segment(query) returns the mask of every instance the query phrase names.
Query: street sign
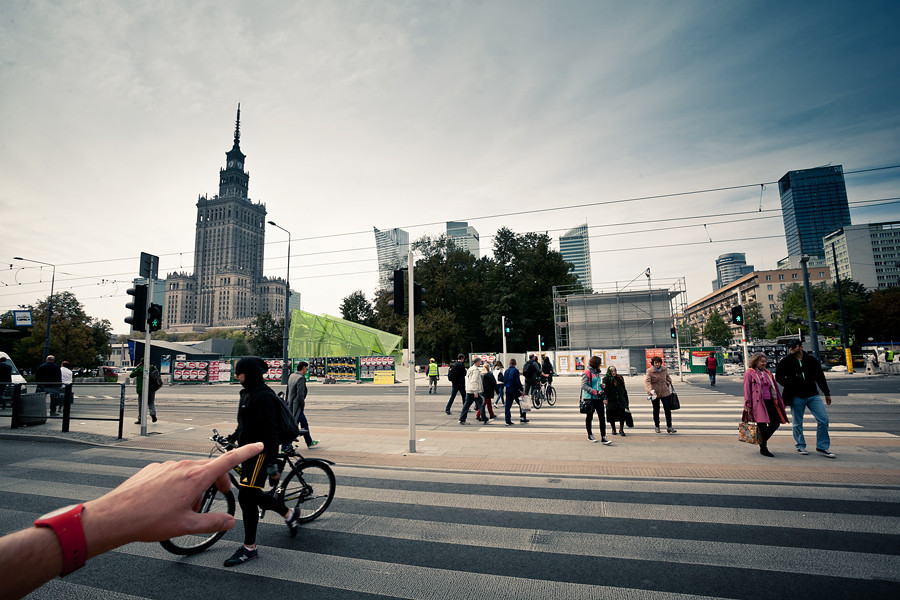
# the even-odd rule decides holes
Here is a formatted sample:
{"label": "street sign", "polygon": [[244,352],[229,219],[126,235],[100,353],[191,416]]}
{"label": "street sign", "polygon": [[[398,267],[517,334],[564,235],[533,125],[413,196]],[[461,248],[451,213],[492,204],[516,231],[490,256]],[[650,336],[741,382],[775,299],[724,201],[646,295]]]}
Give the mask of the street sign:
{"label": "street sign", "polygon": [[30,310],[13,310],[14,322],[14,327],[29,327],[33,326],[32,314]]}
{"label": "street sign", "polygon": [[150,279],[158,279],[158,264],[159,260],[158,256],[152,255],[141,251],[139,275],[142,277]]}

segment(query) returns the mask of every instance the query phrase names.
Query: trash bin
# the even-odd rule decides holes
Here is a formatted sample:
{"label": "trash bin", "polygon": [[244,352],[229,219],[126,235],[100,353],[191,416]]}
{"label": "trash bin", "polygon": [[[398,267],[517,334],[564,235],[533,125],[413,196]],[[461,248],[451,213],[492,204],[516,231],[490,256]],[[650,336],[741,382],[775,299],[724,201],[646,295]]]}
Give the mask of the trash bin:
{"label": "trash bin", "polygon": [[14,411],[15,417],[11,425],[13,428],[22,426],[43,424],[47,422],[48,414],[47,402],[45,393],[39,393],[21,394],[17,400],[17,404]]}

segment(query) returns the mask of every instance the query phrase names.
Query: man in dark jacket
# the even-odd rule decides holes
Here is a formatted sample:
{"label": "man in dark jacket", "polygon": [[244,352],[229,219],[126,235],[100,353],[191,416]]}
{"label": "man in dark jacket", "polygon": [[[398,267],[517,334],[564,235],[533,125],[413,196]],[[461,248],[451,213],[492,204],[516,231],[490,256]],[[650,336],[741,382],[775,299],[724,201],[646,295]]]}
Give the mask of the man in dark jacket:
{"label": "man in dark jacket", "polygon": [[[832,403],[830,392],[819,361],[803,351],[802,342],[798,340],[792,340],[789,344],[790,353],[778,363],[775,375],[777,382],[783,386],[783,397],[785,404],[791,406],[792,418],[792,430],[796,448],[801,455],[807,455],[806,444],[803,432],[803,417],[807,407],[817,421],[816,451],[830,458],[837,458],[830,452],[829,419],[825,406]],[[824,405],[819,395],[817,386],[825,395]]]}
{"label": "man in dark jacket", "polygon": [[282,401],[263,380],[263,375],[268,369],[266,362],[258,357],[244,357],[235,364],[234,374],[242,386],[237,420],[237,430],[228,438],[241,446],[261,441],[264,445],[264,451],[242,465],[238,499],[243,514],[244,534],[244,544],[224,563],[224,567],[232,567],[258,557],[256,538],[260,508],[281,514],[293,538],[296,534],[296,526],[300,511],[289,508],[277,497],[262,492],[268,477],[275,481],[280,477],[277,461],[279,444],[278,429],[281,408],[276,404]]}
{"label": "man in dark jacket", "polygon": [[451,408],[458,392],[463,402],[466,396],[465,385],[466,369],[464,364],[465,356],[459,353],[458,359],[450,368],[448,372],[448,379],[450,380],[452,387],[451,395],[446,406],[445,411],[447,415],[452,415]]}
{"label": "man in dark jacket", "polygon": [[5,406],[4,397],[7,392],[7,384],[12,383],[12,367],[5,356],[0,357],[0,406]]}
{"label": "man in dark jacket", "polygon": [[308,420],[305,416],[305,400],[308,392],[306,378],[306,374],[308,370],[308,363],[304,361],[300,361],[297,366],[295,373],[291,374],[287,383],[287,402],[289,409],[295,420],[299,425],[301,429],[306,430],[303,434],[307,447],[311,448],[318,445],[318,441],[312,439],[309,430]]}
{"label": "man in dark jacket", "polygon": [[503,375],[505,390],[505,421],[507,426],[514,425],[511,416],[511,407],[513,402],[519,402],[520,414],[520,420],[523,424],[529,422],[525,414],[521,409],[521,397],[523,397],[523,387],[520,378],[520,373],[517,368],[515,359],[509,359],[509,366]]}
{"label": "man in dark jacket", "polygon": [[45,362],[38,367],[35,372],[35,381],[38,385],[36,391],[48,393],[50,396],[50,412],[51,416],[57,415],[61,397],[61,370],[58,364],[55,363],[55,356],[48,355]]}
{"label": "man in dark jacket", "polygon": [[541,368],[536,359],[536,355],[530,354],[528,359],[523,366],[521,374],[524,379],[524,395],[528,396],[531,392],[532,386],[540,386],[540,380]]}

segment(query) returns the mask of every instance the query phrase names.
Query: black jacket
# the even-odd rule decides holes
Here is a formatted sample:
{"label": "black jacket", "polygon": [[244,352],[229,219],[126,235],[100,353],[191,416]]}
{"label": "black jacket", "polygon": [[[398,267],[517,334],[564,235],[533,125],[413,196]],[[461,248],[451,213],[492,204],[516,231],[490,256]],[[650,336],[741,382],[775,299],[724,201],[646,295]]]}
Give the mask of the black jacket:
{"label": "black jacket", "polygon": [[795,397],[806,398],[818,395],[817,385],[825,395],[830,396],[830,391],[820,364],[818,360],[804,351],[802,357],[802,363],[793,355],[786,356],[777,364],[775,376],[778,383],[783,386],[783,396],[786,402]]}
{"label": "black jacket", "polygon": [[492,370],[488,369],[488,371],[482,375],[483,395],[486,398],[493,398],[494,395],[497,388],[497,382]]}
{"label": "black jacket", "polygon": [[38,367],[35,372],[35,383],[61,383],[61,370],[59,365],[54,362],[45,362]]}
{"label": "black jacket", "polygon": [[12,379],[12,368],[9,362],[5,361],[0,364],[0,383],[11,383]]}
{"label": "black jacket", "polygon": [[464,364],[458,361],[452,365],[448,373],[448,379],[453,383],[459,386],[463,386],[465,381],[466,371]]}
{"label": "black jacket", "polygon": [[239,407],[237,417],[237,428],[232,436],[240,446],[257,442],[263,442],[267,463],[272,462],[277,455],[279,447],[278,440],[278,424],[280,420],[280,408],[276,403],[283,402],[266,383],[259,383],[251,388],[241,390]]}

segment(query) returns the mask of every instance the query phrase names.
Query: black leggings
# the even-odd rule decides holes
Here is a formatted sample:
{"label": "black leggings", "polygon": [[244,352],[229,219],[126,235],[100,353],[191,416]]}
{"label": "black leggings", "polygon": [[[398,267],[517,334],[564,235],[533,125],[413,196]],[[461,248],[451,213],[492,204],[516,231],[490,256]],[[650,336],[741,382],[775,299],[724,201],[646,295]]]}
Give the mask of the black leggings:
{"label": "black leggings", "polygon": [[601,400],[594,403],[592,403],[592,408],[586,415],[585,423],[588,436],[592,436],[592,421],[596,410],[600,424],[601,437],[606,437],[606,424],[604,416],[604,405]]}
{"label": "black leggings", "polygon": [[757,423],[757,427],[761,434],[761,438],[760,447],[767,447],[767,442],[778,428],[780,425],[780,418],[774,404],[774,400],[770,399],[763,400],[769,417],[769,423]]}
{"label": "black leggings", "polygon": [[660,428],[660,417],[659,413],[660,409],[660,402],[662,402],[667,428],[671,429],[672,425],[671,412],[669,398],[671,397],[667,396],[662,398],[656,397],[658,398],[652,400],[653,412],[653,416],[655,427]]}
{"label": "black leggings", "polygon": [[249,546],[255,545],[259,518],[258,507],[266,510],[275,512],[284,517],[287,512],[287,507],[283,502],[257,488],[240,487],[238,497],[242,512],[244,525],[244,545]]}

